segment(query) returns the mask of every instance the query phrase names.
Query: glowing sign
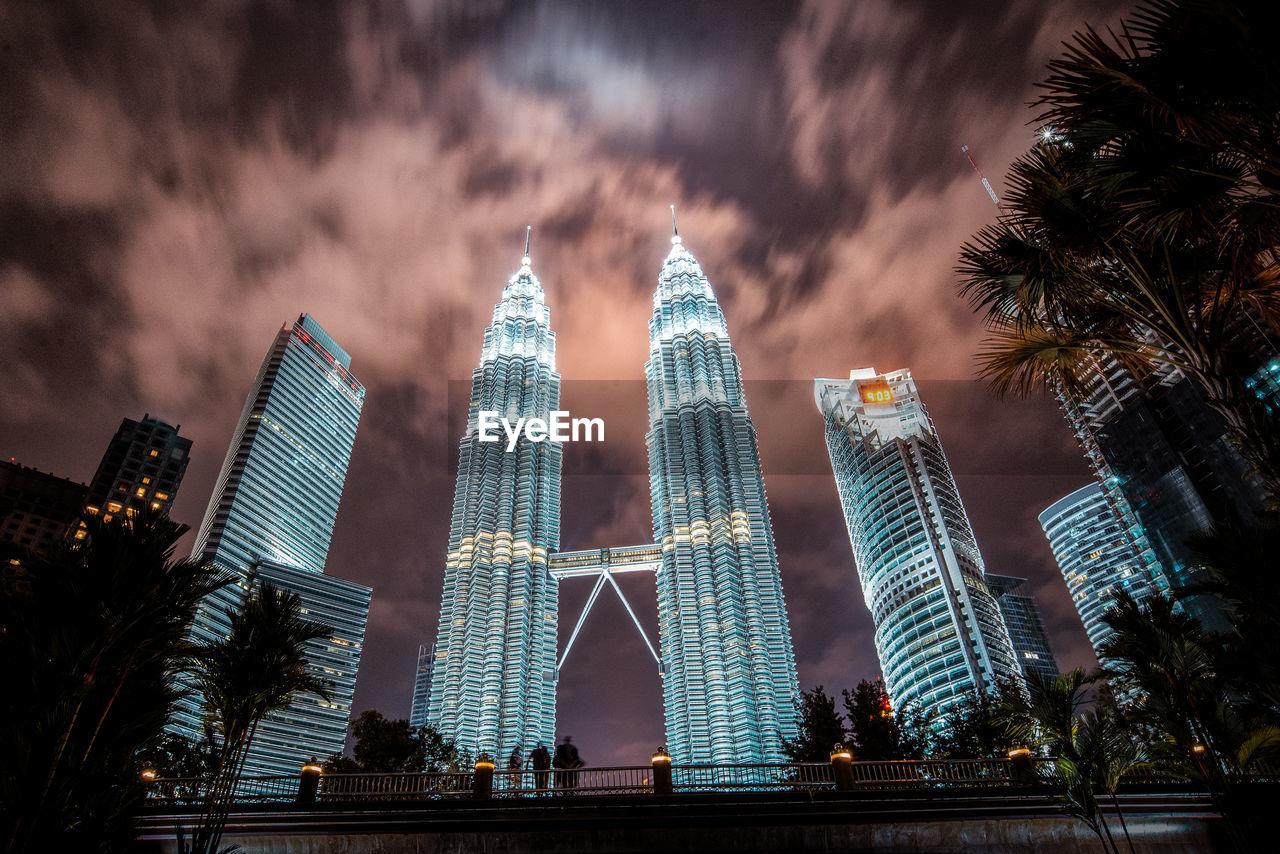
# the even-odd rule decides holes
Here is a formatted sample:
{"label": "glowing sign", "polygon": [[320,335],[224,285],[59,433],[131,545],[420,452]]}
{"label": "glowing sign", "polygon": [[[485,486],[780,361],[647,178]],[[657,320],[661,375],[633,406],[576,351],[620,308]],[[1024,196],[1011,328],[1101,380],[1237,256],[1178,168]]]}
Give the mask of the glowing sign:
{"label": "glowing sign", "polygon": [[858,386],[861,399],[864,403],[888,403],[893,401],[893,394],[888,384],[882,383]]}

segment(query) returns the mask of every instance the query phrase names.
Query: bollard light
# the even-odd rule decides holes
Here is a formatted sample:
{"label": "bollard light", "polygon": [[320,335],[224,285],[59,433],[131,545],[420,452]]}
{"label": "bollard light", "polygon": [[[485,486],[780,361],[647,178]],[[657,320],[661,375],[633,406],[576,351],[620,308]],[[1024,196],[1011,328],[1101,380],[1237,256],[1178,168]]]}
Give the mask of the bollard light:
{"label": "bollard light", "polygon": [[830,760],[836,791],[847,792],[853,791],[855,784],[852,766],[852,754],[843,743],[836,743],[830,754]]}
{"label": "bollard light", "polygon": [[1020,746],[1011,748],[1007,754],[1010,763],[1009,770],[1009,776],[1012,783],[1023,786],[1033,786],[1040,782],[1037,777],[1034,766],[1031,749]]}
{"label": "bollard light", "polygon": [[481,754],[474,764],[473,787],[473,798],[480,800],[486,800],[491,798],[495,765],[492,759],[486,754]]}
{"label": "bollard light", "polygon": [[316,803],[320,779],[323,772],[322,767],[317,757],[313,756],[303,766],[301,770],[298,793],[296,799],[297,805],[310,805]]}
{"label": "bollard light", "polygon": [[671,759],[665,744],[652,754],[651,763],[653,774],[653,791],[655,795],[673,795],[673,787]]}

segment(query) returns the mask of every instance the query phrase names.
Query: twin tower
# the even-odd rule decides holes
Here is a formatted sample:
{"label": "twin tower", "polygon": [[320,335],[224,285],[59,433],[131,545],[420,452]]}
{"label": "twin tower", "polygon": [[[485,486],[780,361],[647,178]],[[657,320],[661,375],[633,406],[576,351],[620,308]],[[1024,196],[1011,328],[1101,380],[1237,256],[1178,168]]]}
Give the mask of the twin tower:
{"label": "twin tower", "polygon": [[[613,551],[614,566],[631,554],[632,566],[656,571],[664,707],[669,753],[678,764],[783,761],[783,741],[796,738],[798,681],[754,428],[747,411],[739,363],[728,336],[725,318],[706,276],[677,234],[660,272],[650,325],[650,349],[646,369],[649,423],[647,436],[655,544]],[[597,591],[610,574],[610,549],[559,555],[562,446],[521,435],[513,442],[483,440],[477,425],[481,412],[509,420],[546,418],[559,408],[561,377],[556,368],[549,309],[527,252],[520,269],[507,283],[486,332],[479,366],[473,373],[467,427],[462,439],[427,717],[429,723],[467,752],[501,757],[554,741],[559,576],[600,572]]]}

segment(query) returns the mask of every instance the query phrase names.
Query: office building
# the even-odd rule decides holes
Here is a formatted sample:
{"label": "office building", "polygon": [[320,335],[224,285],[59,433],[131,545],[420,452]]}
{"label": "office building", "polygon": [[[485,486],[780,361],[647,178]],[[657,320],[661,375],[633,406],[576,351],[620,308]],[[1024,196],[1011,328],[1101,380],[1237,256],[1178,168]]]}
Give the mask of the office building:
{"label": "office building", "polygon": [[[1205,581],[1206,575],[1187,540],[1218,522],[1251,525],[1266,502],[1260,486],[1248,476],[1248,466],[1230,444],[1222,418],[1206,405],[1198,387],[1175,369],[1166,366],[1140,378],[1110,357],[1101,359],[1080,393],[1060,395],[1064,410],[1111,503],[1142,552],[1152,574],[1161,577],[1160,585],[1173,591]],[[1212,629],[1226,629],[1217,600],[1208,595],[1183,598],[1182,606]],[[1266,399],[1262,385],[1257,392]]]}
{"label": "office building", "polygon": [[146,414],[141,421],[125,418],[113,437],[88,488],[85,512],[109,517],[120,512],[133,513],[145,510],[168,515],[188,464],[192,441],[179,435],[179,429]]}
{"label": "office building", "polygon": [[1116,592],[1124,591],[1140,602],[1154,595],[1165,595],[1167,583],[1162,575],[1153,575],[1150,564],[1110,501],[1110,494],[1095,481],[1057,501],[1041,513],[1038,517],[1095,653],[1101,657],[1099,650],[1113,632],[1100,618],[1114,604]]}
{"label": "office building", "polygon": [[[212,562],[235,578],[234,584],[208,597],[199,608],[192,630],[193,640],[207,642],[225,637],[228,627],[227,609],[239,608],[252,585],[266,579],[301,596],[309,616],[330,614],[335,621],[332,646],[357,656],[339,668],[329,667],[323,658],[309,659],[311,670],[335,684],[326,712],[317,712],[316,697],[300,697],[290,709],[268,716],[260,725],[245,765],[246,773],[295,774],[308,758],[342,751],[347,719],[338,713],[349,711],[364,618],[358,616],[364,588],[331,578],[312,578],[323,574],[365,392],[364,387],[349,373],[350,356],[306,313],[278,333],[252,385],[196,539],[192,559]],[[179,703],[172,728],[193,739],[201,736],[198,696]]]}
{"label": "office building", "polygon": [[559,546],[562,445],[551,441],[532,441],[522,432],[512,451],[499,427],[497,441],[482,440],[478,422],[480,412],[492,413],[514,425],[521,418],[546,418],[559,407],[561,380],[555,364],[555,338],[543,289],[532,269],[527,247],[520,269],[509,279],[494,309],[491,325],[486,329],[478,367],[473,371],[467,425],[459,444],[459,459],[427,716],[428,722],[467,754],[505,757],[517,749],[526,754],[536,743],[554,744],[558,587],[548,571],[548,558]]}
{"label": "office building", "polygon": [[418,651],[409,721],[411,727],[418,728],[427,724],[431,682],[434,659],[433,649],[425,644],[420,644]]}
{"label": "office building", "polygon": [[307,642],[305,654],[309,669],[329,683],[328,699],[312,694],[299,695],[288,707],[268,716],[258,727],[245,768],[247,774],[298,774],[302,763],[314,756],[321,760],[343,749],[371,599],[371,588],[328,575],[261,560],[255,562],[250,571],[250,591],[263,582],[298,595],[304,616],[331,629],[325,636]]}
{"label": "office building", "polygon": [[660,272],[649,327],[650,349],[645,368],[649,408],[648,449],[654,536],[663,556],[656,575],[667,746],[675,763],[717,763],[779,761],[784,759],[783,741],[796,738],[798,686],[790,631],[753,423],[748,413],[738,358],[729,338],[725,317],[701,267],[676,234]]}
{"label": "office building", "polygon": [[896,706],[914,702],[942,717],[972,690],[992,690],[1001,679],[1019,680],[1022,674],[1002,614],[986,583],[984,564],[940,440],[908,370],[881,374],[869,368],[851,371],[849,379],[815,379],[815,401],[825,420],[826,439],[864,600],[875,623],[875,644],[887,688]]}
{"label": "office building", "polygon": [[1017,661],[1023,671],[1034,671],[1047,678],[1054,679],[1060,675],[1040,613],[1036,599],[1025,587],[1027,579],[986,573],[985,578],[989,590],[995,598],[1005,622]]}

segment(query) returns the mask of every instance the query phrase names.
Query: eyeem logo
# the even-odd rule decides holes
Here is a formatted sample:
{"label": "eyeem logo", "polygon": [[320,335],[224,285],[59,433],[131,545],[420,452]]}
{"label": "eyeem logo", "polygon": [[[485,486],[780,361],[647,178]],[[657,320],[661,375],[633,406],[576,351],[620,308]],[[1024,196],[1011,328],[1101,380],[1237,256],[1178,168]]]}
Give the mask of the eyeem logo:
{"label": "eyeem logo", "polygon": [[482,410],[478,412],[477,424],[479,442],[497,442],[502,438],[496,431],[500,426],[507,439],[506,452],[515,450],[521,431],[530,442],[604,441],[604,421],[600,418],[571,418],[568,411],[555,410],[549,413],[549,419],[519,417],[514,425],[505,417],[499,417],[498,411]]}

